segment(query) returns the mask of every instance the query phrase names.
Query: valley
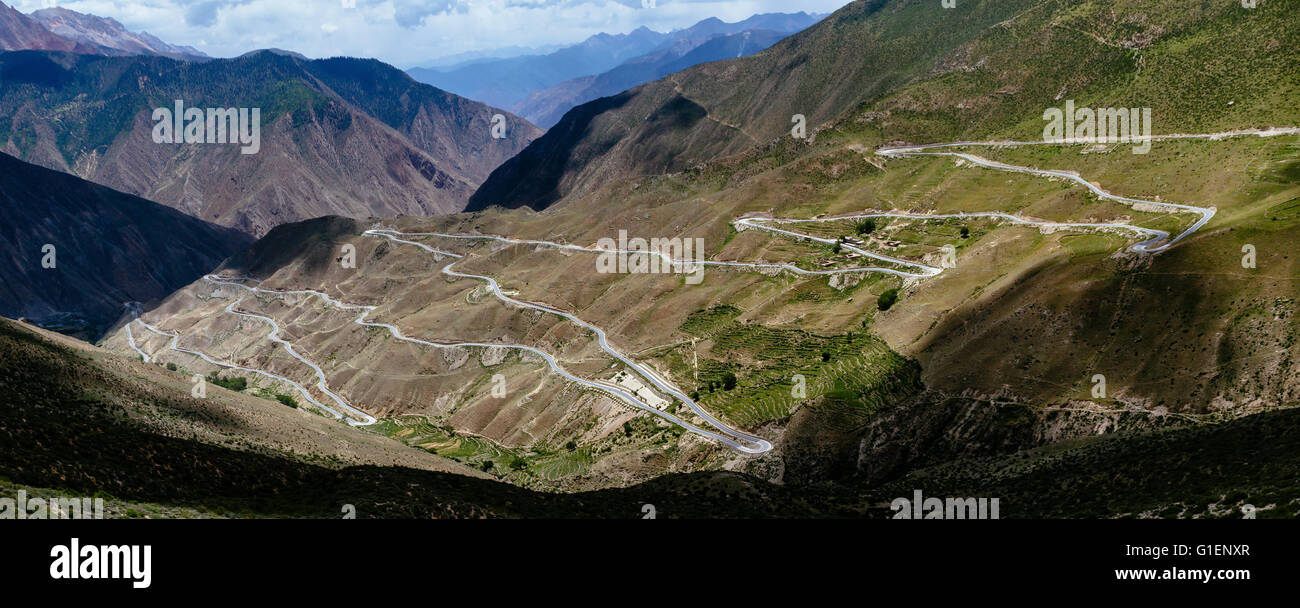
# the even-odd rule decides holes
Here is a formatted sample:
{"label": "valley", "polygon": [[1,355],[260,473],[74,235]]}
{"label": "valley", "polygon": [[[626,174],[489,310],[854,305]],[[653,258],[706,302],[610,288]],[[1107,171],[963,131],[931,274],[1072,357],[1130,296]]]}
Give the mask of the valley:
{"label": "valley", "polygon": [[[78,13],[0,14],[0,84],[0,240],[13,252],[0,277],[1,329],[0,493],[108,495],[111,511],[163,516],[336,518],[341,510],[378,518],[890,518],[897,497],[975,496],[998,500],[998,518],[1290,518],[1299,513],[1300,263],[1294,245],[1300,232],[1299,0],[1271,0],[1256,7],[1168,0],[973,0],[950,7],[920,0],[846,0],[831,15],[758,15],[735,24],[712,18],[664,35],[640,22],[563,47],[510,39],[510,47],[561,50],[503,59],[466,47],[467,63],[405,72],[378,60],[267,50],[210,58]],[[403,28],[431,27],[464,13],[400,15]],[[243,108],[252,122],[218,144],[212,122],[241,126]],[[336,39],[343,45],[373,13],[362,9]],[[625,19],[667,18],[634,6]]]}
{"label": "valley", "polygon": [[[416,247],[437,260],[451,260],[437,270],[451,279],[466,278],[481,282],[492,296],[512,310],[535,311],[559,317],[594,335],[595,345],[609,357],[599,379],[586,380],[565,369],[556,356],[539,347],[505,342],[459,341],[436,341],[407,337],[394,324],[370,322],[366,319],[385,304],[348,305],[322,292],[308,289],[247,287],[244,282],[260,283],[256,278],[209,276],[203,280],[215,286],[232,286],[253,294],[279,299],[294,295],[320,299],[333,308],[362,313],[353,323],[364,327],[384,329],[397,341],[435,349],[501,349],[527,352],[543,360],[554,374],[584,390],[594,390],[622,406],[634,408],[743,453],[760,456],[774,449],[771,440],[736,431],[701,406],[699,390],[689,395],[670,379],[683,374],[660,356],[647,367],[612,347],[604,330],[550,304],[542,304],[505,294],[497,278],[452,270],[466,255],[485,255],[473,246],[483,242],[497,249],[532,248],[536,253],[549,249],[568,255],[613,253],[664,257],[666,264],[682,270],[692,266],[767,273],[787,273],[797,276],[840,279],[875,273],[898,277],[909,283],[931,279],[956,266],[956,259],[935,267],[921,261],[880,254],[849,244],[844,237],[829,238],[775,227],[769,224],[803,227],[841,222],[851,225],[862,220],[939,222],[993,220],[992,229],[1003,223],[1032,227],[1043,233],[1115,233],[1143,239],[1128,248],[1138,255],[1164,252],[1203,227],[1214,215],[1215,209],[1181,204],[1115,195],[1074,173],[994,162],[962,152],[936,152],[942,148],[965,148],[993,145],[1001,149],[1042,144],[1009,142],[965,143],[879,149],[879,157],[899,159],[946,155],[984,170],[1029,174],[1038,178],[1063,179],[1085,188],[1100,200],[1110,200],[1158,214],[1173,212],[1198,216],[1186,229],[1173,233],[1164,230],[1114,222],[1055,222],[1031,219],[1002,212],[977,212],[948,214],[883,212],[839,215],[809,219],[745,217],[733,221],[736,230],[754,229],[792,240],[842,248],[849,255],[890,264],[886,267],[851,266],[812,270],[792,264],[671,258],[663,253],[641,250],[612,250],[605,247],[487,234],[397,231],[385,228],[364,229],[358,236],[384,239],[395,244]],[[776,393],[743,393],[725,403],[713,403],[733,421],[762,426],[772,420],[786,418],[798,411],[803,398],[782,397],[779,388]],[[647,399],[622,388],[610,378],[611,370],[631,371],[657,392],[656,399],[673,403],[666,409],[652,406]],[[1296,129],[1276,129],[1176,137],[1214,141],[1245,137],[1286,137],[1296,135]],[[285,344],[287,352],[315,371],[320,381],[316,388],[340,406],[358,412],[327,387],[326,373]],[[838,366],[812,392],[815,399],[832,393],[847,375],[846,360],[837,360]],[[228,304],[223,311],[259,319],[274,326],[273,342],[281,327],[270,317],[235,311],[243,299]],[[338,419],[342,414],[309,396],[308,387],[288,381],[310,401]],[[1055,408],[1052,412],[1106,416],[1106,410]],[[857,377],[852,383],[867,386],[880,385],[886,378]],[[693,415],[690,422],[674,414],[680,404],[688,407]],[[488,452],[499,453],[530,446],[499,444]],[[377,420],[366,413],[363,420],[352,419],[353,424],[372,425]],[[387,427],[387,432],[400,433],[410,422]],[[489,383],[481,376],[469,382],[481,389]],[[550,475],[547,482],[563,482],[565,476]],[[791,381],[773,377],[778,386],[789,386]],[[443,444],[453,450],[460,450],[458,442]],[[201,353],[181,350],[189,354],[213,361]],[[465,253],[455,253],[437,247],[456,248]],[[856,365],[874,368],[864,360]],[[580,445],[570,440],[571,451]],[[597,443],[608,438],[596,436]]]}

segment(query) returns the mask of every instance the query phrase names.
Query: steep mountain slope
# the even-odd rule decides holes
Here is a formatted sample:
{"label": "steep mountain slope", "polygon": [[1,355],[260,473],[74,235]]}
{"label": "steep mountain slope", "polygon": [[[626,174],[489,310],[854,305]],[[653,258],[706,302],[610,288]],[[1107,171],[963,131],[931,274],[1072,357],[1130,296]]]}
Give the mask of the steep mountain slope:
{"label": "steep mountain slope", "polygon": [[627,34],[597,34],[578,44],[544,55],[535,55],[474,62],[466,65],[443,69],[415,68],[407,71],[414,79],[464,97],[502,108],[511,107],[531,93],[577,77],[601,73],[614,67],[626,60],[647,53],[667,39],[667,35],[643,27]]}
{"label": "steep mountain slope", "polygon": [[754,56],[701,65],[634,89],[612,100],[599,100],[572,110],[542,139],[496,171],[470,201],[469,211],[491,206],[544,208],[605,178],[672,173],[708,160],[742,152],[789,133],[793,115],[804,115],[811,128],[842,117],[850,109],[933,69],[938,60],[1040,1],[972,2],[958,13],[928,3],[892,0],[858,0],[811,27]]}
{"label": "steep mountain slope", "polygon": [[178,59],[197,60],[208,58],[205,54],[191,47],[171,45],[145,32],[136,33],[128,31],[122,24],[113,19],[81,13],[60,7],[41,9],[30,14],[30,18],[42,24],[56,35],[97,49],[97,54],[118,55],[156,55]]}
{"label": "steep mountain slope", "polygon": [[124,302],[155,302],[217,266],[224,259],[250,241],[246,235],[197,220],[169,208],[0,154],[0,243],[7,259],[0,266],[0,316],[19,317],[93,339],[124,313]]}
{"label": "steep mountain slope", "polygon": [[513,106],[512,110],[542,128],[552,127],[572,108],[597,98],[610,96],[698,64],[751,55],[767,48],[789,35],[812,24],[816,20],[810,16],[806,23],[790,23],[795,29],[788,31],[749,29],[735,33],[706,34],[674,33],[674,39],[652,53],[632,59],[605,73],[571,80],[534,93]]}
{"label": "steep mountain slope", "polygon": [[[492,206],[544,208],[571,195],[580,197],[611,178],[669,173],[764,146],[790,133],[794,115],[805,116],[811,136],[821,127],[858,121],[888,141],[943,141],[996,135],[1040,139],[1043,111],[1072,99],[1083,105],[1152,107],[1157,118],[1171,124],[1164,132],[1242,124],[1268,126],[1286,115],[1287,95],[1295,90],[1284,59],[1297,44],[1284,12],[1295,5],[1287,0],[1259,10],[1232,3],[1208,4],[1186,12],[1163,1],[1141,6],[1098,0],[1083,3],[1051,0],[971,1],[949,10],[929,1],[858,0],[810,28],[755,56],[693,67],[620,96],[576,108],[541,139],[495,173],[470,202],[469,211]],[[1268,37],[1266,48],[1253,42],[1260,34]],[[1234,69],[1239,58],[1250,58],[1243,69]]]}
{"label": "steep mountain slope", "polygon": [[464,176],[472,184],[481,183],[493,169],[515,155],[527,144],[542,134],[540,129],[506,112],[500,112],[506,120],[503,139],[490,137],[494,116],[498,111],[479,103],[415,81],[402,72],[375,60],[342,58],[311,61],[307,66],[313,76],[346,101],[378,119],[434,158],[451,173]]}
{"label": "steep mountain slope", "polygon": [[[401,214],[426,215],[459,211],[474,188],[499,162],[513,155],[541,131],[506,113],[503,138],[493,137],[493,117],[501,112],[413,82],[399,71],[376,61],[341,59],[313,61],[262,51],[231,60],[183,62],[157,57],[102,57],[35,52],[0,53],[0,149],[20,158],[172,206],[197,217],[259,236],[279,223],[332,214],[360,217]],[[244,155],[240,144],[155,144],[155,109],[173,110],[177,99],[188,108],[255,108],[260,110],[260,144]]]}
{"label": "steep mountain slope", "polygon": [[27,16],[0,1],[0,50],[51,50],[84,53],[93,53],[98,51],[95,47],[56,35],[38,21]]}

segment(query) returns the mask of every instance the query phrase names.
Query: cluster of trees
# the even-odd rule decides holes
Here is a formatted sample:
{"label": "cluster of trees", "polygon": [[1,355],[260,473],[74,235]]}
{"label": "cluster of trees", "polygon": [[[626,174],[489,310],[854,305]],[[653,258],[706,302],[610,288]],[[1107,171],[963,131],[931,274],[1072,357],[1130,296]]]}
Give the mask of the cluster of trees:
{"label": "cluster of trees", "polygon": [[[722,376],[720,381],[711,381],[703,385],[702,389],[710,393],[715,392],[720,389],[726,391],[732,390],[737,386],[738,380],[737,376],[732,372],[725,372]],[[699,401],[701,391],[697,390],[691,393],[692,400]]]}
{"label": "cluster of trees", "polygon": [[241,377],[225,378],[218,377],[214,372],[207,379],[209,383],[237,392],[243,392],[247,387],[247,380]]}

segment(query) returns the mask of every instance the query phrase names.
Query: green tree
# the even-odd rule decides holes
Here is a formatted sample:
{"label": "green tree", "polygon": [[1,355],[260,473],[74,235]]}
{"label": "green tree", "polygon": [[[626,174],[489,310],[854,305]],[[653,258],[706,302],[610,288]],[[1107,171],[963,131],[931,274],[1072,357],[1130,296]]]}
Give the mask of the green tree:
{"label": "green tree", "polygon": [[282,404],[288,406],[292,408],[298,408],[298,404],[294,398],[290,396],[286,395],[280,395],[276,395],[276,400]]}
{"label": "green tree", "polygon": [[866,219],[856,223],[856,232],[860,235],[868,235],[874,232],[876,228],[876,222],[872,219]]}
{"label": "green tree", "polygon": [[731,372],[726,372],[723,376],[723,389],[727,391],[733,390],[736,387],[738,380],[735,374]]}

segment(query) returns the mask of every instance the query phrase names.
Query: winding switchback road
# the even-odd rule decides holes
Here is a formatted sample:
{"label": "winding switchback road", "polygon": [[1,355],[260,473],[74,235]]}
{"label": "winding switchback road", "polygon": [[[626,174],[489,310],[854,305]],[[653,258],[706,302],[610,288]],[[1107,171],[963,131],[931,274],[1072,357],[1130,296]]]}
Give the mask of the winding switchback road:
{"label": "winding switchback road", "polygon": [[[582,379],[560,370],[552,357],[530,347],[523,347],[546,357],[554,369],[570,380],[591,388],[614,393],[631,402],[639,408],[666,419],[693,432],[715,439],[742,452],[750,454],[761,454],[772,450],[772,444],[764,439],[731,429],[702,408],[686,394],[656,373],[639,364],[611,346],[604,331],[572,314],[543,305],[518,300],[504,294],[496,280],[490,277],[463,273],[453,270],[456,260],[442,268],[443,273],[453,277],[474,279],[486,283],[494,296],[506,303],[559,316],[595,334],[601,349],[624,364],[661,391],[679,400],[690,408],[718,432],[710,431],[685,422],[673,415],[648,405],[628,391]],[[434,249],[426,245],[398,237],[437,236],[430,234],[410,234],[387,230],[366,230],[365,235],[386,238],[395,242],[416,246],[435,254],[453,257],[458,260],[464,256]]]}
{"label": "winding switchback road", "polygon": [[[716,430],[699,427],[649,405],[636,395],[613,384],[582,379],[564,369],[552,354],[527,345],[466,342],[440,343],[407,337],[395,326],[365,320],[377,307],[346,304],[315,290],[270,290],[242,284],[251,278],[204,277],[211,283],[238,287],[256,293],[313,295],[340,309],[362,311],[355,324],[386,329],[395,339],[436,348],[495,347],[531,352],[543,358],[554,372],[571,382],[606,393],[700,435],[717,440],[749,455],[769,452],[773,445],[764,439],[731,429],[716,419],[665,378],[615,349],[602,329],[570,313],[552,307],[507,296],[493,277],[457,272],[454,267],[463,256],[403,238],[426,237],[465,240],[485,240],[514,245],[532,245],[588,253],[656,256],[684,273],[700,266],[714,266],[783,271],[803,275],[838,275],[852,273],[879,272],[911,279],[924,279],[942,274],[943,268],[871,252],[843,242],[840,246],[856,254],[892,265],[810,271],[791,264],[732,262],[676,259],[657,251],[612,249],[490,235],[431,233],[406,233],[385,229],[370,229],[363,234],[417,247],[439,257],[453,258],[441,271],[448,276],[482,281],[496,298],[511,305],[555,315],[594,333],[602,350],[628,367],[661,391],[685,404]],[[1002,147],[1038,145],[1068,145],[1082,142],[995,142],[958,142],[878,149],[876,154],[889,158],[948,156],[990,169],[1065,179],[1081,185],[1103,199],[1175,213],[1196,213],[1200,218],[1176,237],[1160,230],[1119,223],[1069,223],[1034,220],[1000,212],[939,214],[876,212],[814,219],[747,217],[732,222],[739,229],[753,228],[793,238],[832,245],[840,241],[778,228],[768,224],[796,224],[875,218],[930,220],[973,218],[990,218],[1047,229],[1105,230],[1129,232],[1146,238],[1130,248],[1137,253],[1163,252],[1206,225],[1215,215],[1216,209],[1120,196],[1109,193],[1072,172],[1036,169],[993,161],[963,152],[938,150],[973,146]],[[350,414],[349,423],[358,426],[376,423],[375,418],[347,404],[345,400],[328,389],[323,369],[298,354],[289,342],[279,338],[279,326],[272,318],[233,310],[242,300],[236,300],[226,307],[227,313],[258,319],[273,326],[269,339],[285,346],[287,352],[316,371],[319,389]],[[140,320],[148,330],[172,338],[170,349],[200,357],[218,366],[260,374],[295,386],[307,400],[340,419],[346,416],[313,398],[304,386],[269,372],[215,361],[203,353],[178,347],[179,335],[164,332]],[[1263,137],[1300,134],[1300,128],[1234,131],[1214,134],[1154,136],[1152,140],[1215,139],[1253,135]],[[149,356],[138,348],[128,322],[126,329],[129,345],[149,362]]]}
{"label": "winding switchback road", "polygon": [[[463,342],[438,343],[405,336],[398,327],[390,324],[372,322],[365,319],[378,307],[343,303],[322,292],[311,290],[273,290],[243,285],[243,281],[254,280],[245,277],[235,278],[226,278],[209,275],[205,280],[221,285],[229,285],[260,293],[275,295],[308,295],[318,297],[335,308],[363,312],[354,322],[365,327],[383,328],[398,340],[440,349],[447,349],[463,347],[496,348],[525,351],[541,356],[554,372],[567,380],[589,388],[608,393],[620,398],[639,408],[698,434],[717,440],[742,451],[747,451],[746,446],[740,444],[731,437],[692,425],[671,414],[658,410],[632,393],[614,385],[590,381],[577,376],[563,368],[555,357],[540,349],[525,345],[501,343]],[[409,243],[438,254],[453,257],[461,257],[454,254],[435,250],[418,243]]]}
{"label": "winding switchback road", "polygon": [[172,350],[200,358],[214,365],[224,368],[238,370],[265,376],[295,387],[306,400],[321,409],[329,413],[336,419],[343,419],[344,415],[314,398],[306,388],[296,382],[279,375],[261,370],[218,361],[202,352],[179,347],[180,334],[167,332],[151,325],[141,319],[134,319],[134,322],[139,322],[143,327],[156,334],[171,338],[168,347]]}

